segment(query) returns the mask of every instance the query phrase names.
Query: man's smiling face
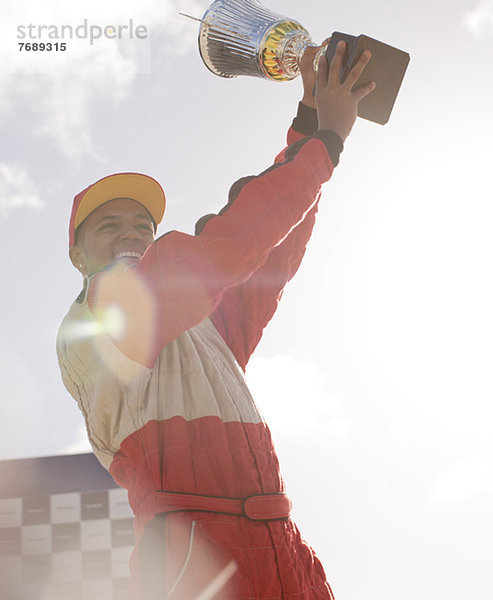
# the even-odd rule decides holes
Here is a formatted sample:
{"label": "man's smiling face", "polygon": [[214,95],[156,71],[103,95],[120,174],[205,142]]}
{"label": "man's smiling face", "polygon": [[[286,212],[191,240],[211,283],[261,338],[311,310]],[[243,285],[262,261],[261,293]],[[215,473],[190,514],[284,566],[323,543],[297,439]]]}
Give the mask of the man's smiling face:
{"label": "man's smiling face", "polygon": [[118,260],[123,260],[135,263],[139,260],[154,239],[154,223],[149,213],[144,206],[133,200],[126,198],[119,198],[107,202],[96,209],[88,216],[78,228],[75,245],[70,249],[70,257],[75,267],[84,275],[90,275],[102,269]]}

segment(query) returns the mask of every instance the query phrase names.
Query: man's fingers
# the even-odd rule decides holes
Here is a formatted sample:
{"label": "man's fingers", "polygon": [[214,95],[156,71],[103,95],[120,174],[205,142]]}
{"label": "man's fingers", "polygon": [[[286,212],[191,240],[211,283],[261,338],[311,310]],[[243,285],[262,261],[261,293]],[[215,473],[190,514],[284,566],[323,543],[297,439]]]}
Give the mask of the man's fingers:
{"label": "man's fingers", "polygon": [[320,48],[320,46],[307,46],[307,47],[304,52],[302,59],[302,61],[306,61],[310,60],[313,61],[313,59]]}
{"label": "man's fingers", "polygon": [[369,94],[375,89],[376,85],[377,84],[373,81],[369,83],[354,91],[353,93],[355,97],[358,102]]}
{"label": "man's fingers", "polygon": [[316,86],[317,90],[320,90],[327,85],[328,71],[328,62],[325,55],[321,56],[318,65],[316,80]]}
{"label": "man's fingers", "polygon": [[317,48],[310,46],[308,46],[305,50],[299,63],[299,69],[301,74],[303,78],[314,77],[314,73],[313,62],[315,54],[316,54]]}
{"label": "man's fingers", "polygon": [[331,62],[330,67],[328,78],[328,81],[331,86],[337,86],[340,82],[342,62],[345,53],[346,45],[344,41],[339,41],[337,45],[335,54]]}
{"label": "man's fingers", "polygon": [[369,61],[371,57],[371,52],[367,50],[362,53],[360,57],[349,73],[344,83],[347,88],[352,89],[358,80]]}

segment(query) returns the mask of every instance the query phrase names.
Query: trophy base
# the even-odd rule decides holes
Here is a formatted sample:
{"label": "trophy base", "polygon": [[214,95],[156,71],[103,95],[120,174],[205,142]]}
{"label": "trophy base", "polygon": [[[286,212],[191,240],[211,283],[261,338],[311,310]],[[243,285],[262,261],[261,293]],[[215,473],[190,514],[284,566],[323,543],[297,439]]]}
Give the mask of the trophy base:
{"label": "trophy base", "polygon": [[364,50],[369,50],[373,53],[370,61],[366,66],[358,82],[358,88],[372,81],[376,82],[376,89],[358,103],[358,116],[380,124],[386,124],[389,119],[410,59],[409,54],[365,35],[353,36],[338,32],[332,34],[326,53],[329,64],[334,56],[337,44],[341,40],[346,42],[346,50],[341,71],[341,81],[343,81]]}

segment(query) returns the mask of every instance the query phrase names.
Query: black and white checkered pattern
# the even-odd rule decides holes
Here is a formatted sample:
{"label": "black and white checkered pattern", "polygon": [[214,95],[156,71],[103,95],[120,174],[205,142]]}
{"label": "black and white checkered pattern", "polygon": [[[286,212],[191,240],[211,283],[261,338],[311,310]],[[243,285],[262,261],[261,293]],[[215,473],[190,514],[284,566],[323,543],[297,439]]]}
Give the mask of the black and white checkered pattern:
{"label": "black and white checkered pattern", "polygon": [[129,571],[128,562],[134,543],[133,517],[127,500],[126,491],[118,488],[90,491],[73,491],[58,493],[0,498],[0,597],[5,600],[126,600],[128,596]]}

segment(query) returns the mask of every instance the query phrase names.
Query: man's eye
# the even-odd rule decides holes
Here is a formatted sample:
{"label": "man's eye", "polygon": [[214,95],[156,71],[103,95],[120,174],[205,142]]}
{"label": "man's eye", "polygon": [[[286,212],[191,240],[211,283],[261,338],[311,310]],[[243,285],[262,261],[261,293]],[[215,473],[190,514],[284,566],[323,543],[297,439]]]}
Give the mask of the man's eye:
{"label": "man's eye", "polygon": [[115,226],[115,224],[111,223],[107,223],[105,224],[104,224],[99,227],[99,231],[109,230],[114,228]]}

